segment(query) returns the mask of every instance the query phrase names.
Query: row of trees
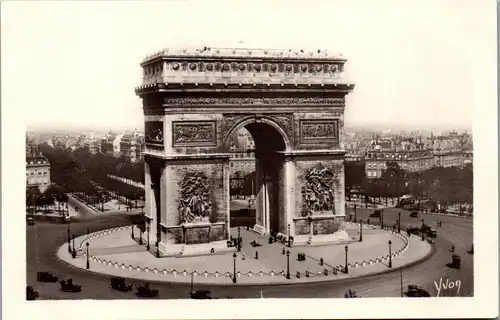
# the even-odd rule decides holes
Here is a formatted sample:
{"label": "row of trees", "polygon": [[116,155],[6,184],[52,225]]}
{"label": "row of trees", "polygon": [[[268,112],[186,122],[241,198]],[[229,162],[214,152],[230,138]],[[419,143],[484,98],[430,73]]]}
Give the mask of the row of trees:
{"label": "row of trees", "polygon": [[404,195],[411,195],[418,199],[422,199],[429,200],[446,208],[451,205],[459,205],[460,209],[464,205],[469,205],[473,203],[473,172],[472,165],[467,165],[462,168],[458,167],[436,167],[420,172],[408,172],[399,167],[398,162],[390,161],[386,163],[386,168],[379,179],[367,179],[363,162],[346,162],[345,182],[348,198],[350,195],[350,191],[354,188],[358,188],[366,197],[381,198],[399,198]]}
{"label": "row of trees", "polygon": [[26,192],[26,206],[30,213],[36,213],[41,207],[45,212],[52,208],[59,212],[62,216],[68,209],[67,204],[68,200],[68,196],[60,186],[55,185],[51,185],[42,193],[37,186],[31,186],[27,187]]}
{"label": "row of trees", "polygon": [[48,159],[51,164],[51,180],[67,192],[77,194],[81,199],[94,206],[104,210],[103,203],[109,201],[111,197],[120,198],[127,201],[127,202],[140,199],[144,196],[144,190],[117,180],[109,178],[108,174],[124,177],[131,180],[140,181],[144,181],[144,162],[131,164],[126,158],[115,158],[111,156],[100,154],[93,155],[87,149],[78,149],[74,151],[60,148],[53,148],[46,144],[42,144],[39,149]]}

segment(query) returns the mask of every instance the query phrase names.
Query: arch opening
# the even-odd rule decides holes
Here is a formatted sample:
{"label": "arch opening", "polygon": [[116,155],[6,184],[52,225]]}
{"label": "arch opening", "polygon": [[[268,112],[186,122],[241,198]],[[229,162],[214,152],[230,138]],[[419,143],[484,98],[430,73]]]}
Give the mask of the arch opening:
{"label": "arch opening", "polygon": [[[235,150],[248,154],[254,155],[254,159],[246,159],[254,162],[254,172],[246,175],[251,178],[252,194],[246,199],[248,202],[248,207],[246,219],[236,218],[242,211],[235,208],[241,207],[241,200],[239,207],[236,199],[231,202],[232,206],[231,215],[231,226],[251,226],[256,231],[262,234],[270,234],[274,235],[280,233],[286,234],[285,210],[282,199],[285,188],[283,184],[284,178],[284,157],[282,152],[287,150],[287,140],[279,130],[271,122],[242,121],[230,135],[235,135],[242,128],[246,129],[251,137],[254,146],[253,150],[242,150],[242,148],[234,148],[234,145],[228,146],[230,151]],[[238,157],[233,157],[233,162],[239,161]],[[249,182],[246,178],[243,178],[245,184]],[[232,198],[240,196],[232,194]],[[232,182],[235,180],[242,178],[233,178]],[[236,141],[231,138],[227,141]]]}

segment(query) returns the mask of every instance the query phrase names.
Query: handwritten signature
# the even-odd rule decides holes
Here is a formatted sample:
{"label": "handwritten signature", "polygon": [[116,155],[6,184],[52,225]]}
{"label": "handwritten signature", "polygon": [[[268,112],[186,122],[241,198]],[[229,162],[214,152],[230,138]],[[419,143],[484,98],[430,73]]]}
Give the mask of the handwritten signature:
{"label": "handwritten signature", "polygon": [[434,282],[437,292],[437,297],[439,297],[442,289],[447,290],[452,290],[452,293],[455,289],[456,291],[456,295],[459,295],[460,290],[461,286],[461,281],[459,280],[451,280],[447,279],[444,282],[442,276],[439,280],[439,285],[435,280]]}

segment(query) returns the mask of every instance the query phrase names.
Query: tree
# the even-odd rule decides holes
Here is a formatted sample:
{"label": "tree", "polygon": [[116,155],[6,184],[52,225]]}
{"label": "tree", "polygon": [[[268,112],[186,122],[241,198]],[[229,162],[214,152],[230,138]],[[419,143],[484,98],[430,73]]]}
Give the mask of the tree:
{"label": "tree", "polygon": [[348,197],[350,202],[351,197],[350,190],[355,187],[360,187],[364,184],[367,179],[366,177],[365,166],[364,162],[345,162],[345,184]]}
{"label": "tree", "polygon": [[399,197],[405,193],[406,189],[406,181],[407,175],[406,171],[400,168],[399,164],[395,161],[387,161],[386,164],[386,169],[382,173],[381,177],[382,183],[386,185],[387,196],[397,197],[399,202]]}
{"label": "tree", "polygon": [[28,208],[32,207],[33,211],[32,213],[36,212],[36,207],[40,197],[41,197],[41,193],[39,188],[37,187],[39,186],[28,186],[26,189],[26,204]]}

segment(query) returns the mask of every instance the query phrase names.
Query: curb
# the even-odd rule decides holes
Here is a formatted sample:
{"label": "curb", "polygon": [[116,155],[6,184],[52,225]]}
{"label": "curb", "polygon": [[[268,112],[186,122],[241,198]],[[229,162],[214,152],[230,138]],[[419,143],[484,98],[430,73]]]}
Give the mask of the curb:
{"label": "curb", "polygon": [[[363,275],[338,279],[326,279],[321,276],[317,278],[306,281],[295,282],[271,281],[264,283],[221,283],[199,283],[199,285],[226,286],[254,286],[277,285],[284,285],[307,284],[321,282],[336,282],[354,279],[369,277],[385,273],[393,272],[414,265],[427,259],[434,253],[434,247],[430,246],[430,250],[425,256],[421,258],[398,267]],[[131,226],[121,226],[116,228],[104,229],[91,233],[86,238],[84,233],[81,237],[85,238],[80,242],[79,251],[82,250],[82,245],[89,240],[118,231],[131,228]],[[190,283],[186,281],[156,280],[149,280],[126,276],[119,276],[121,277],[138,281],[145,281],[153,283],[164,283],[187,284]],[[74,265],[67,261],[60,258],[56,252],[58,259],[73,267],[86,272],[107,277],[113,277],[113,274],[104,273],[85,269]],[[401,253],[407,249],[409,245],[407,236],[401,235],[404,239],[405,245],[402,249],[398,250]],[[356,262],[350,263],[348,267],[352,268],[363,267],[362,263]],[[151,272],[156,274],[162,271],[155,268],[150,269],[146,266],[143,268],[150,271],[143,271],[147,273]],[[270,271],[273,275],[284,278],[283,271],[274,272]],[[382,258],[377,258],[372,262],[377,263],[385,261],[387,257],[383,256]],[[113,265],[118,265],[118,262],[102,260],[107,262],[103,263],[108,267],[110,262]],[[201,272],[193,271],[197,276],[205,274],[205,272]],[[222,272],[219,277],[226,277],[228,272]],[[333,275],[333,270],[328,270],[328,276]],[[315,276],[322,274],[322,272],[312,272]],[[248,272],[255,276],[259,277],[259,273]],[[180,274],[184,271],[176,271],[175,272]],[[139,266],[133,269],[143,269]],[[58,252],[65,243],[59,247]],[[338,266],[331,268],[338,269]],[[125,265],[121,262],[120,266]],[[394,235],[391,231],[386,230]],[[244,275],[249,276],[248,273]]]}

